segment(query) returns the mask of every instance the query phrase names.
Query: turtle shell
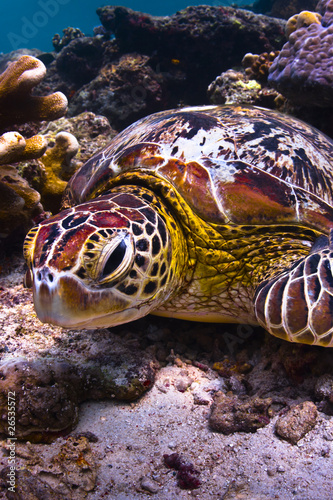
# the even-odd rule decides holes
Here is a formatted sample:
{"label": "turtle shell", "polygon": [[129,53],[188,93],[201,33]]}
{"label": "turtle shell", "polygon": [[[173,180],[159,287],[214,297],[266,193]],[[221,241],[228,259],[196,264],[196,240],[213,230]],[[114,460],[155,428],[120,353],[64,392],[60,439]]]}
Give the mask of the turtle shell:
{"label": "turtle shell", "polygon": [[198,216],[211,223],[236,225],[301,224],[327,233],[333,224],[333,178],[331,162],[333,155],[333,141],[317,130],[301,121],[273,111],[255,107],[233,106],[204,106],[165,111],[141,119],[123,131],[104,149],[91,158],[73,177],[69,183],[65,197],[65,206],[76,205],[102,194],[116,183],[144,183],[155,187],[167,183],[181,196]]}

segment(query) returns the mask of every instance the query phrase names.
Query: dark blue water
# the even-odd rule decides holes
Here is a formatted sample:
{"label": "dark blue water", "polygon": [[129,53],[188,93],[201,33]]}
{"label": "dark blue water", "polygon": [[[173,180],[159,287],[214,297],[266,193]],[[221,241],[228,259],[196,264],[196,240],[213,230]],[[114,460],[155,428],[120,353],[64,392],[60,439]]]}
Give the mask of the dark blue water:
{"label": "dark blue water", "polygon": [[[1,0],[0,9],[0,52],[6,53],[21,48],[37,48],[44,51],[53,50],[52,38],[55,33],[62,34],[62,30],[69,26],[80,28],[86,35],[93,34],[93,28],[100,24],[96,11],[98,7],[111,4],[117,5],[116,1],[103,2],[99,0],[16,0],[11,2],[7,0]],[[190,5],[229,5],[237,2],[216,0],[210,1],[172,0],[165,1],[132,1],[131,0],[118,2],[122,5],[137,10],[155,15],[169,15]],[[241,0],[236,3],[240,6],[251,1]]]}

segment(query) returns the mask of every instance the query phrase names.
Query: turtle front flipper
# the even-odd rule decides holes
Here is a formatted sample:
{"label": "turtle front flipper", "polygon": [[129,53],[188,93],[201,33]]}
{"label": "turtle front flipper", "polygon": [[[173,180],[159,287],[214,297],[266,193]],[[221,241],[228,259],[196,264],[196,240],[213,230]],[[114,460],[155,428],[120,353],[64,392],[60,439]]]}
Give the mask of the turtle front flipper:
{"label": "turtle front flipper", "polygon": [[262,283],[257,289],[254,303],[256,315],[259,323],[271,334],[288,341],[328,347],[333,347],[333,277],[332,273],[333,265],[333,230],[331,230],[329,238],[325,236],[319,237],[313,246],[308,256],[297,261],[287,270],[269,280]]}

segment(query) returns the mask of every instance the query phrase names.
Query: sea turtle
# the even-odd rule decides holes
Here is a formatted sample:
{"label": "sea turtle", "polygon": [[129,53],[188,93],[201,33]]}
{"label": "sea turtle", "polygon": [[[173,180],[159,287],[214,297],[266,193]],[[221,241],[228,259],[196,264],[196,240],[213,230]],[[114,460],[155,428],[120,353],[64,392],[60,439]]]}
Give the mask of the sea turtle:
{"label": "sea turtle", "polygon": [[35,309],[40,320],[69,328],[107,327],[131,321],[148,314],[202,321],[259,324],[272,334],[285,340],[333,347],[333,174],[332,169],[333,141],[305,123],[271,110],[242,106],[203,106],[164,111],[141,119],[123,131],[104,149],[91,158],[70,180],[64,198],[64,211],[31,229],[26,238],[24,251],[32,277]]}

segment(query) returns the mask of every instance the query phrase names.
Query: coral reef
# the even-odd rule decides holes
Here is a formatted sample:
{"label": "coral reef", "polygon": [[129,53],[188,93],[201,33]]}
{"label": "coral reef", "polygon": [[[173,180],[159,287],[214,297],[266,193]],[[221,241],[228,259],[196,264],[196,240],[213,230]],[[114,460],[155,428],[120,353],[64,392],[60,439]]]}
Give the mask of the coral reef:
{"label": "coral reef", "polygon": [[[230,7],[212,6],[189,7],[171,16],[159,17],[153,16],[122,7],[106,6],[97,10],[103,25],[96,28],[96,36],[75,38],[62,48],[48,68],[47,76],[36,90],[38,95],[45,93],[46,88],[65,93],[69,100],[69,113],[73,116],[85,110],[103,114],[110,120],[112,126],[119,130],[146,114],[184,104],[202,104],[207,102],[206,89],[217,73],[240,64],[245,52],[263,53],[278,50],[285,40],[284,31],[285,21],[254,14],[248,11]],[[110,34],[114,37],[109,41]]]}
{"label": "coral reef", "polygon": [[115,35],[120,50],[124,53],[137,52],[151,56],[151,64],[163,72],[174,72],[174,62],[178,61],[177,68],[183,70],[185,77],[186,99],[189,103],[203,102],[203,98],[207,87],[218,71],[224,71],[240,62],[245,52],[250,51],[257,53],[280,49],[284,39],[284,21],[256,15],[251,12],[230,7],[212,6],[189,7],[168,17],[156,17],[133,11],[124,7],[107,6],[99,8],[97,12],[104,27]]}
{"label": "coral reef", "polygon": [[[296,21],[296,29],[299,18],[302,27],[292,31],[287,42],[283,47],[279,55],[270,67],[268,80],[271,85],[288,98],[299,104],[307,106],[333,106],[333,74],[332,67],[333,45],[333,18],[332,14],[333,6],[333,0],[329,0],[320,4],[322,17],[320,23],[320,17],[314,13],[301,13]],[[309,26],[304,25],[302,20],[311,21]],[[289,31],[293,21],[288,21]]]}
{"label": "coral reef", "polygon": [[68,28],[63,29],[63,35],[62,37],[57,33],[53,36],[52,41],[53,46],[56,52],[60,52],[62,48],[66,46],[73,40],[79,38],[85,37],[84,32],[83,34],[79,28],[68,27]]}
{"label": "coral reef", "polygon": [[[1,203],[0,213],[1,229],[1,239],[7,238],[15,232],[18,240],[33,223],[37,222],[43,211],[40,201],[40,195],[32,188],[28,184],[26,180],[22,179],[15,168],[6,164],[40,158],[45,152],[48,144],[42,135],[34,135],[26,139],[17,131],[7,131],[0,136],[0,181]],[[30,121],[52,120],[61,117],[67,110],[67,98],[59,92],[44,96],[32,96],[32,89],[44,78],[46,71],[44,64],[39,60],[31,56],[23,55],[17,60],[10,63],[7,68],[0,76],[0,132]]]}

